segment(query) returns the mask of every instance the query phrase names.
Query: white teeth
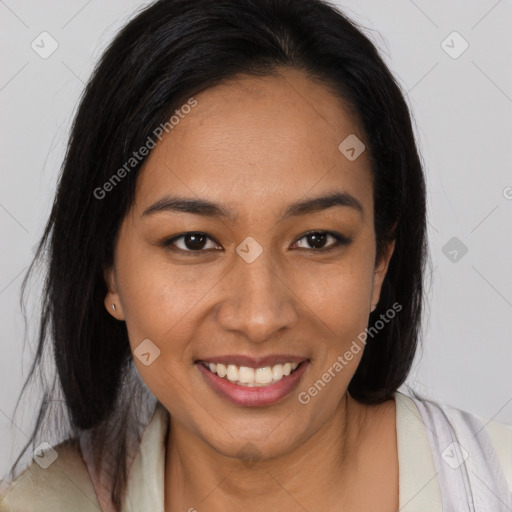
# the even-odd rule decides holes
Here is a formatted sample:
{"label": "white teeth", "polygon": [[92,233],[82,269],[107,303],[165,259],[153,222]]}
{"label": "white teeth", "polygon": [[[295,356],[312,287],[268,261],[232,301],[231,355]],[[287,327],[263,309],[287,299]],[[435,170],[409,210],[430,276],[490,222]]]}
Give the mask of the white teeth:
{"label": "white teeth", "polygon": [[239,373],[238,369],[239,368],[234,365],[228,365],[227,370],[227,379],[233,382],[238,381],[238,373]]}
{"label": "white teeth", "polygon": [[277,365],[275,365],[272,369],[273,380],[276,381],[277,381],[281,380],[284,374],[283,371],[283,365],[279,364]]}
{"label": "white teeth", "polygon": [[260,384],[267,384],[271,383],[273,378],[272,369],[271,367],[262,367],[264,368],[259,368],[255,370],[255,383]]}
{"label": "white teeth", "polygon": [[239,374],[238,379],[240,383],[245,383],[249,384],[254,383],[254,373],[255,373],[253,368],[241,366],[239,370]]}
{"label": "white teeth", "polygon": [[219,377],[224,378],[235,384],[248,387],[263,387],[278,382],[284,377],[290,375],[299,365],[299,363],[293,363],[289,362],[284,364],[277,364],[272,367],[268,366],[254,369],[250,367],[231,365],[226,365],[219,363],[203,363],[213,373],[217,374]]}
{"label": "white teeth", "polygon": [[[220,364],[215,365],[215,364],[212,365],[216,366],[216,373],[217,373],[219,377],[225,377],[227,373],[227,368],[225,365],[218,363]],[[210,370],[214,373],[215,373],[215,368],[214,370]]]}

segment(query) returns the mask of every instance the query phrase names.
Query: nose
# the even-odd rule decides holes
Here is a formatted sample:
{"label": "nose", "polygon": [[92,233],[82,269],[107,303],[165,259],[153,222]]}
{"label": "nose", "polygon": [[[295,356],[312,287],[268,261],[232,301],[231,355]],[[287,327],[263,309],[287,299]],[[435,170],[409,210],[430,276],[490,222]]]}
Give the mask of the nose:
{"label": "nose", "polygon": [[248,263],[238,255],[234,255],[235,261],[231,270],[223,281],[224,294],[223,298],[217,308],[217,320],[222,329],[239,334],[254,343],[261,343],[274,338],[278,333],[291,328],[297,323],[299,317],[297,310],[297,297],[292,288],[292,284],[286,281],[286,272],[272,263],[268,253],[264,251],[253,263]]}

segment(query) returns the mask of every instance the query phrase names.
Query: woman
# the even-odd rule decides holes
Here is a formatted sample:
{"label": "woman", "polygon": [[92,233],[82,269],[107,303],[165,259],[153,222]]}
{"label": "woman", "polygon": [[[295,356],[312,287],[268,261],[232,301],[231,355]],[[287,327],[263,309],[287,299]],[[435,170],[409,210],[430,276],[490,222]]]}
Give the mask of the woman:
{"label": "woman", "polygon": [[486,425],[473,415],[397,391],[407,377],[417,346],[422,308],[426,247],[424,178],[404,97],[371,42],[343,15],[321,0],[162,0],[146,8],[121,31],[102,58],[85,91],[74,124],[54,206],[37,255],[48,250],[49,266],[36,367],[51,342],[59,381],[46,397],[62,395],[71,424],[66,441],[54,447],[41,444],[40,428],[46,416],[55,416],[43,401],[33,439],[34,461],[5,492],[0,510],[94,510],[115,511],[325,510],[364,511],[510,510],[512,503],[512,428],[492,422]]}

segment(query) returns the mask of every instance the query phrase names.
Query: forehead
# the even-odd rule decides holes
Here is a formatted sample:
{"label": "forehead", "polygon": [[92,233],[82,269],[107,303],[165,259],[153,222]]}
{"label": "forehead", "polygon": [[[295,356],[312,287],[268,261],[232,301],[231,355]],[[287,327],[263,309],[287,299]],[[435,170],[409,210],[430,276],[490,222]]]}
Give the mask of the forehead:
{"label": "forehead", "polygon": [[369,157],[364,151],[354,162],[347,159],[337,146],[352,133],[364,141],[364,135],[355,118],[341,100],[335,96],[322,84],[295,70],[287,70],[274,77],[241,77],[208,89],[195,96],[197,105],[180,116],[180,120],[157,144],[148,157],[137,181],[136,203],[142,207],[166,193],[198,196],[242,208],[244,204],[264,203],[270,207],[288,198],[295,198],[334,190],[343,190],[356,195],[362,203],[373,200]]}

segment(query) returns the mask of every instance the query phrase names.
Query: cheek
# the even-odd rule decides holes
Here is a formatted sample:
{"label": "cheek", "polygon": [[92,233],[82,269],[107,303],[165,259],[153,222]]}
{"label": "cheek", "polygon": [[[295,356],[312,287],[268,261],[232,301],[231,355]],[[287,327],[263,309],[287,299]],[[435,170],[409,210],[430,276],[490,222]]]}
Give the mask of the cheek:
{"label": "cheek", "polygon": [[[181,398],[183,394],[183,383],[188,379],[186,372],[190,371],[192,358],[191,341],[197,328],[201,297],[204,293],[202,284],[184,273],[149,257],[138,257],[136,252],[132,252],[129,259],[118,264],[118,287],[122,303],[129,340],[135,364],[142,379],[157,398],[172,396],[174,407],[181,407]],[[146,365],[143,358],[139,357],[143,346],[148,348],[143,350],[150,353],[150,364]]]}
{"label": "cheek", "polygon": [[304,270],[303,275],[308,277],[302,280],[304,288],[303,293],[306,302],[314,313],[328,326],[338,339],[345,340],[349,337],[356,335],[367,326],[368,316],[372,290],[373,274],[373,259],[371,255],[371,250],[362,251],[355,247],[348,256],[339,263],[326,265],[316,265],[308,271]]}
{"label": "cheek", "polygon": [[[309,280],[311,292],[308,305],[310,310],[314,312],[317,318],[315,324],[325,335],[315,354],[317,364],[310,380],[303,391],[310,396],[322,395],[317,403],[325,412],[334,410],[341,396],[345,391],[358,367],[365,349],[364,336],[368,321],[371,295],[373,271],[372,259],[356,251],[351,258],[347,258],[342,265],[334,265]],[[328,388],[329,392],[319,393],[324,386]],[[319,385],[319,379],[323,384]]]}
{"label": "cheek", "polygon": [[176,338],[172,333],[188,323],[188,318],[200,309],[201,300],[207,291],[214,287],[216,280],[212,272],[202,272],[198,266],[192,265],[173,266],[165,257],[165,252],[152,248],[145,250],[138,247],[126,247],[124,254],[129,254],[130,258],[120,258],[118,262],[118,287],[123,307],[128,332],[133,340],[148,338],[164,343],[168,338]]}

